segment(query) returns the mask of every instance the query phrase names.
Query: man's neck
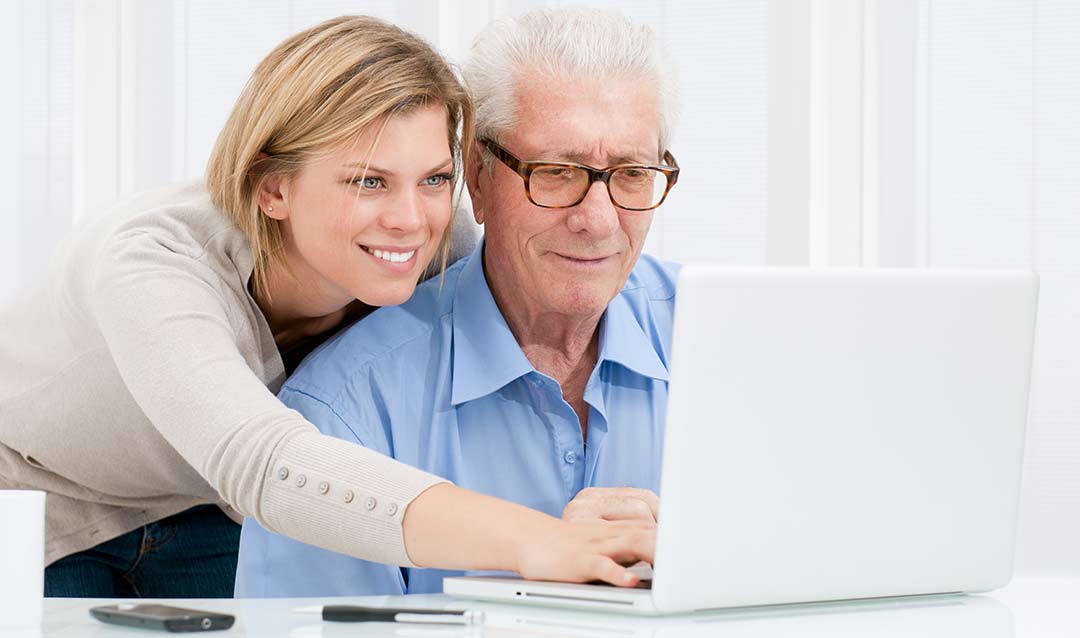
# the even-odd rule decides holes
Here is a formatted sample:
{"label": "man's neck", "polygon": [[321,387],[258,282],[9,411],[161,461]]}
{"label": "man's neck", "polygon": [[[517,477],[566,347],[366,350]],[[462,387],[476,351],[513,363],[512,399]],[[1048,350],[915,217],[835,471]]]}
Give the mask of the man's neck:
{"label": "man's neck", "polygon": [[586,343],[584,350],[571,352],[561,349],[555,349],[544,343],[520,343],[524,354],[537,370],[553,378],[559,383],[564,400],[571,406],[577,416],[584,441],[587,435],[589,408],[584,399],[585,388],[596,364],[598,353],[598,340],[595,336]]}
{"label": "man's neck", "polygon": [[560,384],[564,400],[571,405],[578,417],[584,437],[587,428],[588,408],[584,401],[584,390],[598,359],[599,342],[598,327],[602,313],[590,315],[571,315],[554,312],[535,312],[517,298],[517,289],[491,277],[487,278],[493,297],[511,331],[526,357],[536,370],[554,379]]}

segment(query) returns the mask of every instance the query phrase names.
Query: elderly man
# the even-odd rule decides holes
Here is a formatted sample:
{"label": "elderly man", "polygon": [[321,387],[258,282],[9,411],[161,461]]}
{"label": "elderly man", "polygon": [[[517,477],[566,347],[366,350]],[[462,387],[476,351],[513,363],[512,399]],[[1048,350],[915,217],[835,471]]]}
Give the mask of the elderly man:
{"label": "elderly man", "polygon": [[[641,253],[654,211],[678,177],[674,159],[666,150],[671,126],[672,93],[652,33],[612,14],[586,11],[545,11],[494,24],[478,37],[464,71],[477,106],[477,147],[465,174],[476,218],[485,228],[485,239],[474,253],[423,286],[403,305],[377,311],[315,352],[283,387],[280,397],[326,433],[355,441],[474,490],[509,499],[556,516],[655,517],[668,378],[667,363],[674,299],[675,268]],[[243,528],[236,590],[237,596],[310,596],[439,592],[442,578],[455,572],[379,565],[339,555],[272,534],[248,519]],[[379,513],[387,505],[357,494],[360,506]]]}

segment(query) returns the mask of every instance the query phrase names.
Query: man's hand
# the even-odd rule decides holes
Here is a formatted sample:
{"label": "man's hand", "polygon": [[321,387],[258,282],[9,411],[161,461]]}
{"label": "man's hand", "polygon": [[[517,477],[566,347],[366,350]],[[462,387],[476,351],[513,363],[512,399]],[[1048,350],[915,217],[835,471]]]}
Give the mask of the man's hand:
{"label": "man's hand", "polygon": [[651,490],[635,488],[594,488],[585,489],[578,493],[563,511],[562,518],[567,521],[597,519],[612,521],[621,520],[633,520],[656,523],[658,519],[659,498]]}

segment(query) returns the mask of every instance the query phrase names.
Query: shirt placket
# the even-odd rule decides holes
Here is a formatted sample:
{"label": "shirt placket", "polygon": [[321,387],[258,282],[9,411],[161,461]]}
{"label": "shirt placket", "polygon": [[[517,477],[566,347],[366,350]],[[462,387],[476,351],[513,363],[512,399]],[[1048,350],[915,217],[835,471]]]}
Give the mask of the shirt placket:
{"label": "shirt placket", "polygon": [[553,408],[548,412],[552,428],[554,462],[559,469],[566,493],[567,503],[584,487],[584,480],[586,472],[586,453],[579,420],[572,407],[563,399],[561,389],[557,382],[543,375],[535,374],[531,378],[536,391],[545,394],[545,403]]}
{"label": "shirt placket", "polygon": [[582,488],[594,486],[599,457],[609,430],[609,424],[606,417],[606,407],[604,397],[604,386],[599,376],[600,365],[598,365],[586,386],[584,398],[590,408],[586,444],[584,448],[585,453],[584,474]]}

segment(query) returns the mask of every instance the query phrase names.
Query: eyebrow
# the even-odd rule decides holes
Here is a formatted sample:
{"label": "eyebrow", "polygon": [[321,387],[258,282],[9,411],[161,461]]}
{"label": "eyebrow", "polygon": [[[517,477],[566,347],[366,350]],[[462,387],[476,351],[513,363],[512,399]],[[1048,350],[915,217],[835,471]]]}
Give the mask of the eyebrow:
{"label": "eyebrow", "polygon": [[[392,176],[397,174],[394,171],[382,168],[374,164],[369,164],[367,167],[367,173],[377,173]],[[453,168],[453,158],[447,158],[437,165],[424,172],[429,173],[445,168],[448,164]],[[366,162],[362,161],[342,164],[342,168],[347,168],[359,171],[364,169]]]}
{"label": "eyebrow", "polygon": [[[566,151],[554,151],[547,149],[540,153],[538,157],[531,161],[542,161],[547,160],[554,161],[567,161],[575,163],[589,165],[590,153],[578,150]],[[652,164],[652,161],[639,159],[648,155],[646,154],[637,155],[624,153],[610,158],[610,166],[625,164]],[[554,158],[561,158],[557,160]]]}

